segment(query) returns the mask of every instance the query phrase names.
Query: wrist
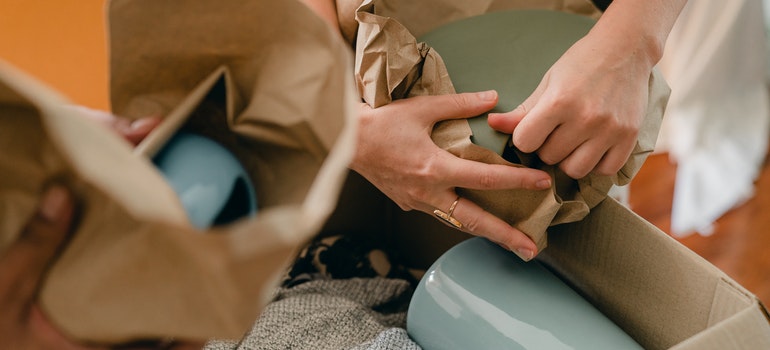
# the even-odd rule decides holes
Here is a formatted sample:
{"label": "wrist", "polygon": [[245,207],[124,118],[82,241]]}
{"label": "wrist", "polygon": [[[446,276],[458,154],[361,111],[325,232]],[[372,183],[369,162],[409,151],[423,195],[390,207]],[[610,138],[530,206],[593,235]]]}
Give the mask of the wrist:
{"label": "wrist", "polygon": [[638,64],[643,64],[650,69],[658,63],[662,58],[667,38],[686,0],[614,0],[596,24],[589,34],[610,42],[610,44],[618,54],[634,58]]}

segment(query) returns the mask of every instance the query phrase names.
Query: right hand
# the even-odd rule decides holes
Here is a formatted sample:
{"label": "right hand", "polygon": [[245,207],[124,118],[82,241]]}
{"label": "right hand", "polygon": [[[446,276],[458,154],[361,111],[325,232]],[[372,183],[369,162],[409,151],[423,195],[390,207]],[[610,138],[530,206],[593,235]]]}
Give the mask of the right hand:
{"label": "right hand", "polygon": [[[457,197],[456,187],[481,190],[524,189],[541,190],[550,188],[551,180],[548,174],[539,170],[492,164],[487,164],[459,158],[437,146],[430,137],[435,124],[443,120],[473,117],[491,109],[496,105],[498,96],[494,90],[486,92],[414,97],[395,101],[387,105],[374,109],[365,104],[360,105],[360,121],[357,151],[350,168],[363,176],[404,210],[418,210],[432,215],[435,209],[447,211]],[[531,260],[538,252],[533,241],[526,235],[467,199],[461,198],[455,208],[453,216],[462,223],[462,230],[471,234],[485,237],[507,249],[515,252],[524,259]]]}

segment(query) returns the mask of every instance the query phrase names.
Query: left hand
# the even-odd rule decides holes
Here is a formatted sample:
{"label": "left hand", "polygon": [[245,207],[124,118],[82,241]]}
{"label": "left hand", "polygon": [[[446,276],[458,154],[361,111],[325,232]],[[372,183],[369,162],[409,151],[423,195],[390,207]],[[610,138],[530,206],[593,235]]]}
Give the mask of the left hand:
{"label": "left hand", "polygon": [[[108,349],[109,347],[92,344],[85,344],[74,341],[61,332],[46,316],[37,301],[39,291],[43,284],[48,270],[60,253],[73,230],[75,208],[73,196],[66,188],[60,185],[51,185],[44,193],[37,210],[22,231],[16,241],[0,253],[0,309],[4,315],[0,319],[0,336],[3,348],[32,350],[37,349],[77,350]],[[119,349],[201,349],[204,342],[188,342],[156,341],[152,340],[120,345]]]}
{"label": "left hand", "polygon": [[612,175],[618,172],[628,159],[635,145],[648,100],[648,82],[652,66],[635,55],[612,46],[606,41],[589,34],[574,44],[547,72],[537,88],[521,105],[511,112],[489,115],[488,122],[491,127],[502,132],[512,134],[513,144],[520,150],[527,153],[536,152],[545,163],[558,166],[569,176],[578,180],[592,172],[598,175]]}
{"label": "left hand", "polygon": [[161,123],[162,119],[158,117],[146,117],[134,120],[130,120],[126,118],[116,116],[109,112],[90,108],[78,105],[72,105],[71,108],[87,118],[105,126],[116,133],[134,146],[138,145],[151,131]]}
{"label": "left hand", "polygon": [[73,200],[69,192],[61,186],[55,186],[48,189],[44,195],[39,209],[23,230],[19,238],[0,255],[0,307],[3,311],[3,316],[0,320],[0,339],[3,339],[3,345],[15,349],[92,349],[70,341],[50,323],[37,304],[36,300],[38,291],[43,281],[45,273],[59,251],[70,231],[74,210]]}

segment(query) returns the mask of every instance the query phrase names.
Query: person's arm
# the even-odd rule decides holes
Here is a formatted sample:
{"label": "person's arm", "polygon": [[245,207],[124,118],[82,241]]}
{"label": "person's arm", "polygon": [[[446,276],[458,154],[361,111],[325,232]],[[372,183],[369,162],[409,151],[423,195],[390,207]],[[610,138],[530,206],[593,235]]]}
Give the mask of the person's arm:
{"label": "person's arm", "polygon": [[[459,158],[438,147],[431,138],[432,127],[441,120],[472,117],[487,111],[497,104],[497,94],[493,90],[488,92],[415,97],[396,101],[384,106],[374,109],[363,102],[360,106],[357,151],[350,168],[364,177],[404,210],[418,210],[434,216],[434,210],[440,210],[460,222],[462,231],[485,237],[527,260],[531,259],[538,253],[535,243],[523,233],[481,208],[470,200],[458,197],[455,191],[457,187],[488,190],[521,188],[535,190],[548,189],[552,183],[549,175],[539,170],[517,168],[509,166],[484,164]],[[343,38],[353,45],[357,28],[355,10],[361,1],[341,1],[336,3],[337,20],[331,20],[329,0],[302,0],[330,23],[337,23]]]}
{"label": "person's arm", "polygon": [[613,175],[624,165],[633,149],[644,115],[648,97],[648,80],[654,66],[661,58],[667,37],[686,0],[614,0],[589,33],[575,44],[550,68],[537,88],[518,108],[507,113],[489,115],[489,125],[502,132],[511,133],[513,144],[523,152],[536,152],[546,164],[559,164],[560,168],[573,178],[581,178],[592,172],[599,175]]}
{"label": "person's arm", "polygon": [[[73,194],[61,184],[51,184],[44,191],[37,209],[22,230],[16,241],[0,252],[0,310],[3,310],[3,316],[0,320],[0,336],[4,346],[10,349],[49,349],[78,350],[108,349],[108,346],[79,343],[69,338],[52,323],[38,304],[37,299],[47,272],[67,243],[70,236],[73,232],[77,210]],[[127,119],[116,117],[109,113],[76,106],[86,117],[110,127],[129,142],[135,144],[142,140],[160,120],[157,118],[144,118],[133,124]],[[157,341],[140,341],[130,344],[121,344],[120,348],[131,349],[155,349],[160,348],[181,350],[202,348],[204,341],[194,341],[190,342],[159,340]]]}

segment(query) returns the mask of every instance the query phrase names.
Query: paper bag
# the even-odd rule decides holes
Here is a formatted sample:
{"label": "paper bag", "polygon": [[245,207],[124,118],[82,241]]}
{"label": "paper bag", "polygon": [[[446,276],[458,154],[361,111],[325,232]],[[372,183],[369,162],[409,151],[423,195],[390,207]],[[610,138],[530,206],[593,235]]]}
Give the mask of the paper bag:
{"label": "paper bag", "polygon": [[[555,185],[547,191],[511,190],[499,191],[485,191],[458,189],[458,194],[473,201],[488,211],[503,219],[532,238],[540,251],[547,246],[546,232],[547,226],[580,220],[587,215],[590,209],[604,199],[611,186],[627,184],[640,167],[648,154],[653,150],[669,91],[659,74],[655,72],[650,78],[648,109],[634,150],[624,167],[615,176],[601,176],[591,175],[579,180],[572,180],[557,167],[544,164],[533,154],[525,154],[505,145],[510,136],[504,134],[503,145],[489,149],[470,142],[473,133],[468,120],[450,120],[437,123],[432,134],[433,141],[444,149],[460,157],[485,163],[538,168],[550,173]],[[394,9],[387,0],[367,0],[357,9],[358,33],[356,47],[355,70],[359,92],[372,107],[382,106],[396,99],[420,95],[434,95],[454,92],[451,75],[439,52],[414,38],[406,27],[393,18],[382,15],[378,11],[388,12]],[[576,21],[577,28],[587,32],[590,27],[580,25],[592,21],[587,17],[551,11],[537,11],[524,14],[510,20],[510,32],[515,32],[517,37],[538,34],[537,30],[521,24],[535,13],[539,14],[529,21],[551,21],[544,27],[553,28],[560,21]],[[462,34],[467,37],[470,30],[475,30],[475,25],[484,23],[485,18],[470,18],[463,21],[476,21],[457,30],[458,21],[438,28],[447,32],[440,38],[446,41]],[[558,56],[546,58],[553,62],[581,36],[579,30],[569,42],[562,42]],[[544,70],[536,80],[524,82],[534,90]],[[477,128],[489,128],[483,120],[476,122]],[[422,37],[438,36],[435,30]],[[504,151],[510,151],[510,157],[502,158]],[[509,16],[514,11],[494,14]],[[516,57],[509,57],[511,64],[516,64]],[[494,31],[479,35],[495,35]],[[515,103],[507,109],[498,112],[514,109]],[[501,104],[507,102],[501,94]],[[525,94],[516,104],[523,102]],[[505,159],[515,159],[515,163]]]}
{"label": "paper bag", "polygon": [[[43,187],[50,181],[61,181],[74,190],[82,213],[75,235],[50,272],[39,298],[43,308],[55,325],[77,340],[109,343],[148,338],[205,339],[212,338],[239,338],[251,325],[298,247],[316,233],[333,208],[353,151],[355,94],[349,69],[350,53],[339,36],[302,4],[294,1],[187,1],[184,5],[148,0],[116,0],[109,3],[111,94],[114,113],[131,118],[160,114],[165,120],[135,151],[110,132],[61,106],[67,102],[7,65],[0,69],[0,143],[5,151],[0,157],[0,251],[11,243],[33,211]],[[174,192],[147,159],[179,129],[194,130],[224,144],[242,162],[255,186],[260,207],[257,216],[202,232],[192,229]]]}

